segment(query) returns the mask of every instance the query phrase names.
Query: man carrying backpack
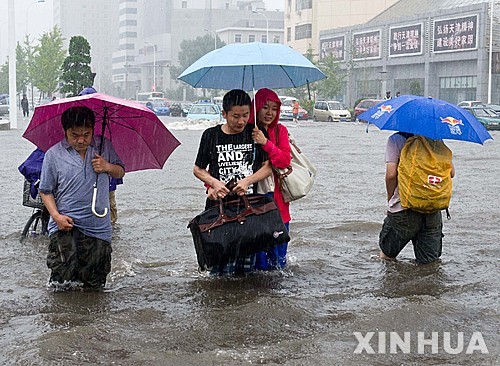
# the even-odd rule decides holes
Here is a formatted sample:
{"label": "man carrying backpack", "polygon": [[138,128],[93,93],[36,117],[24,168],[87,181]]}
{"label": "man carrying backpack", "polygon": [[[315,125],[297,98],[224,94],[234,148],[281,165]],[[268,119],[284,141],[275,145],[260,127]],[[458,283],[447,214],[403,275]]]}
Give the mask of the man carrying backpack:
{"label": "man carrying backpack", "polygon": [[447,209],[451,195],[451,179],[454,175],[451,152],[441,140],[432,140],[421,136],[398,132],[389,137],[386,148],[386,174],[385,178],[388,204],[388,212],[379,236],[380,258],[385,259],[395,259],[411,239],[413,245],[417,264],[427,264],[435,261],[441,256],[442,248],[442,218],[441,210]]}

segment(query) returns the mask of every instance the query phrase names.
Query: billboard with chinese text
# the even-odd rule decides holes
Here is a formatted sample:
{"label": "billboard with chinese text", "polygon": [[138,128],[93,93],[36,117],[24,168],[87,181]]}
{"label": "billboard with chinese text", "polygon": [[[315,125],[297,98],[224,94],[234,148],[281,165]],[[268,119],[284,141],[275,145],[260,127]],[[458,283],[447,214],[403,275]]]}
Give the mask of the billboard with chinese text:
{"label": "billboard with chinese text", "polygon": [[353,60],[368,59],[373,59],[381,57],[381,30],[369,31],[371,32],[355,33],[353,35]]}
{"label": "billboard with chinese text", "polygon": [[475,49],[477,48],[477,24],[478,16],[476,15],[456,18],[435,20],[433,30],[433,52],[444,52],[463,51]]}
{"label": "billboard with chinese text", "polygon": [[389,57],[405,56],[418,55],[423,53],[423,36],[422,32],[424,24],[420,23],[416,24],[390,28],[389,51]]}
{"label": "billboard with chinese text", "polygon": [[321,44],[320,51],[321,49],[320,60],[330,55],[332,56],[333,60],[338,61],[345,61],[345,36],[343,35],[341,36],[337,36],[320,40],[320,46]]}

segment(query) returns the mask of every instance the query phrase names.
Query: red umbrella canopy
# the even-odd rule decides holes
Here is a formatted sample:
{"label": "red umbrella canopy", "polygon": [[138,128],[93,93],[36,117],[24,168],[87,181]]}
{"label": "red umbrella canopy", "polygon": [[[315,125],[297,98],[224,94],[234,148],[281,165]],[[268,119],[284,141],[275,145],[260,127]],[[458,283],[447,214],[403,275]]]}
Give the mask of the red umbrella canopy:
{"label": "red umbrella canopy", "polygon": [[99,93],[56,100],[50,103],[36,107],[32,118],[23,136],[42,150],[46,151],[64,138],[64,132],[61,121],[62,112],[71,107],[85,106],[93,110],[96,117],[96,122],[93,135],[102,135],[103,123],[105,119],[104,136],[110,140],[115,150],[124,164],[126,172],[149,169],[161,169],[170,155],[180,143],[152,111],[138,102],[126,100]]}

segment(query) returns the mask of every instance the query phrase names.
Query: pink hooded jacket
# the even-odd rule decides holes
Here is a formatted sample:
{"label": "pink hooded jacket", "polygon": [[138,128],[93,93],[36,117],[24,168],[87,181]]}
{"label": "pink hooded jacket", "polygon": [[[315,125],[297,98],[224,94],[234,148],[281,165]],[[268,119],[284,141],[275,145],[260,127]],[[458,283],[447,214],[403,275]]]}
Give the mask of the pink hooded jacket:
{"label": "pink hooded jacket", "polygon": [[[268,127],[268,141],[261,147],[268,155],[273,168],[278,168],[283,169],[289,166],[291,161],[291,153],[287,128],[279,122],[280,113],[279,108],[276,117]],[[276,93],[268,88],[258,90],[252,103],[250,114],[249,123],[255,123],[254,108],[254,102],[257,113],[263,107],[268,100],[278,103],[278,108],[281,107],[281,102]],[[289,203],[284,202],[279,186],[279,181],[276,173],[273,170],[274,182],[275,182],[274,197],[284,223],[290,222],[291,218],[289,208]]]}

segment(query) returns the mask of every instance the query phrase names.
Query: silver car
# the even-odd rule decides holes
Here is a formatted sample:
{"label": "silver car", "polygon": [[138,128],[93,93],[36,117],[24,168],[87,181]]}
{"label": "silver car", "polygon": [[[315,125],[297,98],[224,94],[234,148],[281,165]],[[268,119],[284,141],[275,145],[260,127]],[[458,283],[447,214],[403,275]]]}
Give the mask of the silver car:
{"label": "silver car", "polygon": [[339,122],[347,122],[351,121],[351,114],[347,109],[341,102],[335,101],[317,101],[314,106],[313,113],[313,120],[316,121]]}
{"label": "silver car", "polygon": [[0,101],[0,115],[4,115],[9,113],[9,99],[7,96],[6,98],[2,98]]}

